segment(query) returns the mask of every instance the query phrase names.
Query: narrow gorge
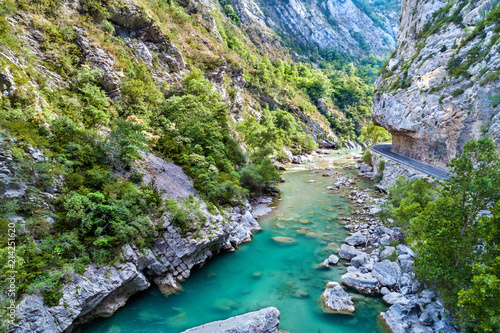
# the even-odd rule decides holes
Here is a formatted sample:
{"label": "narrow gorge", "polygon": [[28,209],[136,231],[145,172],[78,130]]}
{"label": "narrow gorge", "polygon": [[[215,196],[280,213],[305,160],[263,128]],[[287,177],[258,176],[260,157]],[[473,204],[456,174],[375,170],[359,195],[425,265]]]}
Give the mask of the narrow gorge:
{"label": "narrow gorge", "polygon": [[492,0],[81,0],[3,0],[0,9],[0,333],[105,332],[261,332],[265,333],[354,332],[499,332],[500,220],[500,139],[498,45],[500,29],[500,4]]}

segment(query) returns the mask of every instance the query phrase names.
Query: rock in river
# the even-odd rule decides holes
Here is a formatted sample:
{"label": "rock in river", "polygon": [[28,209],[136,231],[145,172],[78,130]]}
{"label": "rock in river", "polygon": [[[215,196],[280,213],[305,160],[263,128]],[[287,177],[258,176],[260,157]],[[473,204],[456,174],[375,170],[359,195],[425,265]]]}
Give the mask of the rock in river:
{"label": "rock in river", "polygon": [[353,313],[355,310],[354,304],[351,297],[348,294],[341,286],[338,282],[329,282],[326,287],[326,288],[321,297],[326,308],[325,311],[330,313],[349,314]]}
{"label": "rock in river", "polygon": [[289,237],[278,236],[276,237],[272,237],[272,241],[273,240],[278,243],[283,244],[293,244],[297,242],[297,240],[293,238]]}
{"label": "rock in river", "polygon": [[279,329],[278,329],[280,314],[276,308],[272,307],[268,307],[258,311],[248,313],[221,321],[217,321],[206,324],[184,331],[183,333],[227,333],[244,332],[275,333],[279,333]]}
{"label": "rock in river", "polygon": [[324,261],[322,264],[323,267],[328,268],[331,264],[335,265],[339,262],[339,258],[333,254],[326,259]]}

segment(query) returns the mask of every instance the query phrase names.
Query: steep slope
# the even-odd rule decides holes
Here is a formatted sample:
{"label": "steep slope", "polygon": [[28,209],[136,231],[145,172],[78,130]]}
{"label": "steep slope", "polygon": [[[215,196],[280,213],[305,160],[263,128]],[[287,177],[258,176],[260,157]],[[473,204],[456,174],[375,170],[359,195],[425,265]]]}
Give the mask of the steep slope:
{"label": "steep slope", "polygon": [[381,1],[345,0],[312,1],[296,0],[285,1],[277,0],[247,0],[243,1],[229,1],[240,14],[244,23],[266,26],[276,31],[293,45],[310,49],[314,47],[337,50],[343,53],[359,56],[365,56],[371,53],[382,57],[392,52],[396,45],[397,30],[399,25],[398,18],[400,5],[399,1]]}
{"label": "steep slope", "polygon": [[489,133],[500,149],[499,74],[499,34],[500,10],[495,1],[447,1],[437,0],[423,1],[407,0],[402,2],[402,12],[397,51],[390,59],[377,80],[374,101],[373,122],[384,127],[390,131],[393,137],[393,151],[411,157],[442,167],[461,152],[465,143],[472,138],[477,138]]}

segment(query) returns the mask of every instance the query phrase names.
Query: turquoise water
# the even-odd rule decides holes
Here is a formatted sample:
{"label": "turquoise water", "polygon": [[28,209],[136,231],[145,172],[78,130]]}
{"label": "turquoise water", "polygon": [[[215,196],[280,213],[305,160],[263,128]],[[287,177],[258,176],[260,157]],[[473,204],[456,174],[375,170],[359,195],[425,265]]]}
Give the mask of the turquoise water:
{"label": "turquoise water", "polygon": [[[347,193],[347,189],[340,193],[333,193],[324,188],[334,183],[335,178],[321,176],[324,171],[314,174],[308,170],[295,169],[284,173],[286,183],[280,184],[281,200],[274,201],[276,208],[269,214],[259,219],[264,231],[256,233],[252,242],[241,245],[236,252],[218,255],[192,274],[190,278],[182,284],[183,292],[167,297],[163,296],[156,286],[131,298],[128,303],[110,318],[97,320],[90,324],[80,328],[79,332],[91,333],[154,332],[177,333],[188,328],[270,306],[277,307],[281,313],[280,329],[294,333],[349,333],[353,332],[374,333],[385,332],[375,317],[387,308],[379,298],[360,295],[348,290],[355,298],[356,312],[352,315],[323,314],[318,301],[327,281],[340,281],[341,275],[345,273],[346,267],[340,264],[327,270],[316,267],[342,243],[347,234],[343,226],[331,217],[349,216],[353,207],[348,199],[341,196]],[[334,165],[338,167],[349,162],[344,159],[346,153],[335,153],[322,162],[322,166]],[[272,237],[293,237],[298,242],[287,245],[275,242]],[[360,180],[357,186],[366,187],[371,184]],[[355,172],[341,170],[353,176]]]}

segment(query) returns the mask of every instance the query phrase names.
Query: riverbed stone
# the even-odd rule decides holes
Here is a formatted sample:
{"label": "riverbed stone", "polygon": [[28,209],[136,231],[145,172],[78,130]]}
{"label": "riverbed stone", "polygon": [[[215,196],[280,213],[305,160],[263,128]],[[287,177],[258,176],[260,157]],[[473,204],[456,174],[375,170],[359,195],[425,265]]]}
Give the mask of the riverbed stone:
{"label": "riverbed stone", "polygon": [[401,304],[405,305],[409,304],[410,301],[400,293],[396,292],[390,292],[382,297],[383,301],[388,304],[391,305],[398,303]]}
{"label": "riverbed stone", "polygon": [[358,231],[351,236],[345,239],[345,243],[346,243],[349,245],[354,246],[365,245],[367,242],[367,238],[362,232]]}
{"label": "riverbed stone", "polygon": [[364,173],[369,172],[373,172],[373,167],[364,163],[363,162],[360,166],[360,172]]}
{"label": "riverbed stone", "polygon": [[326,268],[330,267],[330,265],[337,265],[339,261],[339,259],[336,255],[332,254],[329,257],[323,261],[322,266]]}
{"label": "riverbed stone", "polygon": [[383,260],[391,256],[396,250],[396,248],[391,246],[386,246],[380,253],[380,260]]}
{"label": "riverbed stone", "polygon": [[400,244],[396,246],[396,250],[397,249],[399,255],[409,255],[414,258],[417,256],[413,250],[411,250],[411,248],[406,245],[402,244]]}
{"label": "riverbed stone", "polygon": [[368,256],[364,253],[362,253],[351,259],[350,264],[351,262],[351,265],[357,268],[359,268],[363,266],[367,263],[368,259]]}
{"label": "riverbed stone", "polygon": [[327,285],[325,290],[322,294],[322,300],[325,307],[325,312],[331,313],[346,314],[350,314],[354,312],[355,308],[351,298],[338,282],[329,282]]}
{"label": "riverbed stone", "polygon": [[293,244],[297,242],[297,240],[291,237],[288,237],[278,236],[276,237],[272,237],[272,240],[278,243],[283,244]]}
{"label": "riverbed stone", "polygon": [[394,288],[398,283],[401,278],[402,273],[400,268],[398,264],[394,262],[388,260],[384,260],[381,262],[375,263],[373,267],[372,273],[375,278],[379,281],[382,286],[385,286],[390,288]]}
{"label": "riverbed stone", "polygon": [[342,259],[349,260],[350,260],[356,256],[362,254],[363,252],[357,249],[353,246],[347,245],[348,244],[343,244],[340,249],[339,255]]}
{"label": "riverbed stone", "polygon": [[386,287],[382,287],[380,291],[380,294],[384,296],[390,293],[390,290]]}
{"label": "riverbed stone", "polygon": [[384,246],[390,245],[391,241],[391,236],[389,235],[385,235],[381,237],[380,237],[378,241],[381,245],[386,245]]}
{"label": "riverbed stone", "polygon": [[358,270],[356,271],[350,270],[352,271],[347,270],[349,271],[340,278],[343,284],[360,292],[366,294],[378,294],[380,291],[380,284],[378,280],[370,273],[362,273]]}
{"label": "riverbed stone", "polygon": [[193,328],[187,330],[181,333],[251,333],[255,332],[270,333],[279,333],[278,325],[279,325],[280,314],[277,308],[269,307],[257,311],[248,313],[238,316],[232,317],[228,319],[209,323]]}

